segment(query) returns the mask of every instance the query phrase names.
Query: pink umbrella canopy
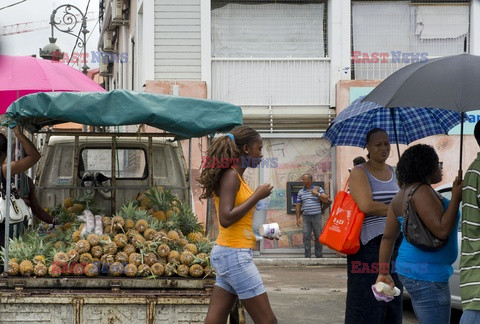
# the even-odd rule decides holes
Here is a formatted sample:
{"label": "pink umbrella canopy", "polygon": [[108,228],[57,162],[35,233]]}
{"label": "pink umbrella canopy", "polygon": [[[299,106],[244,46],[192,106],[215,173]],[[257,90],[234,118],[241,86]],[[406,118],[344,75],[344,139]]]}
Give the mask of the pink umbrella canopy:
{"label": "pink umbrella canopy", "polygon": [[58,62],[36,58],[29,56],[16,56],[0,55],[0,114],[4,114],[11,103],[22,96],[38,92],[104,92],[105,90],[97,83],[80,72],[69,66]]}

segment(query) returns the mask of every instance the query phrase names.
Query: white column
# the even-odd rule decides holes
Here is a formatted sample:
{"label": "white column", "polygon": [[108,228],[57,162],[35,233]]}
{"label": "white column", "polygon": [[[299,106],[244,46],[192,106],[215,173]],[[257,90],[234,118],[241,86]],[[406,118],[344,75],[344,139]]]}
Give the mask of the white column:
{"label": "white column", "polygon": [[471,2],[470,23],[470,54],[480,55],[480,0],[474,0]]}
{"label": "white column", "polygon": [[146,80],[154,80],[155,76],[155,40],[154,36],[155,26],[155,9],[154,0],[143,0],[143,45],[142,43],[143,50],[143,62],[142,62],[144,81],[143,79],[144,84]]}
{"label": "white column", "polygon": [[207,98],[211,99],[211,5],[210,1],[200,0],[201,20],[201,77],[202,81],[206,82],[207,92]]}
{"label": "white column", "polygon": [[337,0],[329,0],[328,5],[328,21],[327,25],[328,39],[328,54],[330,58],[330,106],[336,106],[336,85],[339,80],[351,80],[351,5],[351,0],[345,0],[339,1]]}

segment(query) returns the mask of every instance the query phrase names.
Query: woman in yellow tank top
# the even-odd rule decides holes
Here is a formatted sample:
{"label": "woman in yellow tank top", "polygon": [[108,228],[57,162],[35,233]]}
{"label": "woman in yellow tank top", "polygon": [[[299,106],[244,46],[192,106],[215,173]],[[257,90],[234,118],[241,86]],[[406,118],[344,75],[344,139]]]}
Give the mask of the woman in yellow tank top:
{"label": "woman in yellow tank top", "polygon": [[216,283],[213,290],[205,323],[226,323],[230,311],[238,297],[255,323],[278,323],[270,304],[259,272],[253,261],[253,249],[255,245],[255,236],[252,230],[253,212],[258,201],[270,195],[273,188],[270,184],[262,184],[254,191],[246,184],[243,178],[243,174],[247,167],[255,167],[261,162],[262,154],[262,140],[260,134],[249,126],[240,126],[231,130],[229,134],[216,139],[207,151],[207,155],[203,160],[201,174],[199,180],[203,190],[200,199],[214,198],[219,224],[219,234],[215,245],[210,254],[211,263],[216,273]]}

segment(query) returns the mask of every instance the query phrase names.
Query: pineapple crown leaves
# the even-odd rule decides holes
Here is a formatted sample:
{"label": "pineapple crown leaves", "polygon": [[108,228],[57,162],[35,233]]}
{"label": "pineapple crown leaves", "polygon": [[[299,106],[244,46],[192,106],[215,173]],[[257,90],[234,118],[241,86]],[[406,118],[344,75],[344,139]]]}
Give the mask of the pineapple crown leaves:
{"label": "pineapple crown leaves", "polygon": [[136,214],[137,210],[138,204],[132,201],[130,201],[122,206],[120,210],[117,214],[125,219],[130,219],[134,220],[136,218],[137,212]]}
{"label": "pineapple crown leaves", "polygon": [[206,241],[201,241],[197,243],[196,244],[197,250],[197,254],[199,253],[203,253],[210,254],[211,251],[214,245],[214,242]]}
{"label": "pineapple crown leaves", "polygon": [[188,205],[184,203],[180,203],[178,207],[179,211],[177,215],[178,219],[179,226],[181,230],[184,235],[188,235],[189,233],[203,231],[203,227],[201,223],[199,223],[197,217],[192,210]]}
{"label": "pineapple crown leaves", "polygon": [[[35,231],[29,231],[16,238],[9,240],[9,258],[16,258],[19,260],[31,260],[36,255],[47,255],[52,248],[52,246],[50,243],[44,242],[43,238]],[[5,256],[5,248],[2,247],[2,251],[0,253],[3,261]]]}
{"label": "pineapple crown leaves", "polygon": [[153,208],[164,212],[168,211],[172,206],[174,201],[178,201],[176,197],[169,189],[164,189],[160,187],[153,187],[145,192],[145,196],[150,199]]}
{"label": "pineapple crown leaves", "polygon": [[84,209],[90,210],[94,215],[99,213],[103,211],[103,207],[102,209],[95,201],[95,197],[91,195],[86,194],[84,195],[79,197],[73,198],[73,203],[76,204],[74,203],[80,204],[84,206]]}

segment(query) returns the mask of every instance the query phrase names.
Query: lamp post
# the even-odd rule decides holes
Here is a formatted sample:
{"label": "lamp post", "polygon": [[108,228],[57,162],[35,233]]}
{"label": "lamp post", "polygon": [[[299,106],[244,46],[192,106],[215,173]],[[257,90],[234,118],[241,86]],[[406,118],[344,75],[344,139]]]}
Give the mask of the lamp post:
{"label": "lamp post", "polygon": [[[86,63],[87,59],[86,46],[86,36],[89,31],[87,28],[87,13],[83,14],[79,8],[73,5],[65,4],[66,5],[61,5],[52,11],[50,18],[51,32],[51,36],[49,39],[50,43],[40,50],[40,57],[52,60],[59,60],[63,58],[63,54],[58,46],[55,44],[56,38],[54,38],[54,28],[63,33],[66,33],[76,38],[77,43],[79,48],[83,49],[83,55],[78,55],[77,58],[84,62],[82,68],[84,74],[86,74],[89,68]],[[78,33],[74,34],[77,24],[80,24],[80,29]],[[54,19],[58,11],[60,16],[59,20]],[[73,56],[73,49],[68,62],[69,64]]]}

